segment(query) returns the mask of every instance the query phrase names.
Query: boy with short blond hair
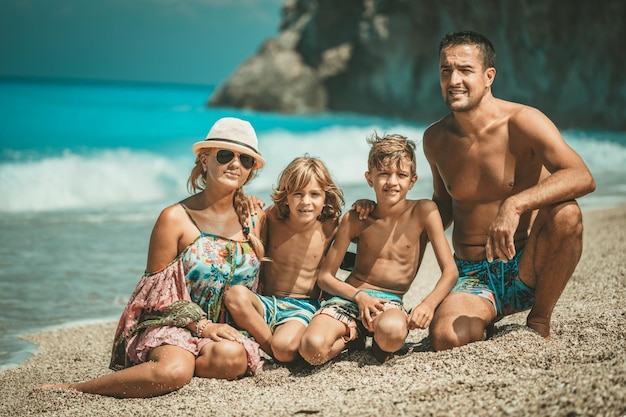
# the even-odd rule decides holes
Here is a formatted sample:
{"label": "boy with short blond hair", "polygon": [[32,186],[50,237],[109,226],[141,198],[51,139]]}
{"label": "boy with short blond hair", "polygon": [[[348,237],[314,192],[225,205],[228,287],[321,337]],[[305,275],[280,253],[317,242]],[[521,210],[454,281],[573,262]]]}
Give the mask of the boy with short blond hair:
{"label": "boy with short blond hair", "polygon": [[[318,277],[318,284],[321,289],[335,296],[322,303],[321,308],[312,319],[301,340],[300,354],[310,364],[319,365],[338,355],[348,343],[369,335],[373,336],[373,353],[380,362],[384,362],[403,346],[410,330],[428,327],[436,308],[448,293],[457,279],[457,271],[436,205],[430,200],[407,200],[406,196],[417,180],[414,143],[401,135],[379,136],[375,134],[367,140],[371,146],[365,178],[376,194],[376,206],[367,219],[361,220],[354,209],[342,216],[334,242],[322,263]],[[403,297],[416,277],[428,240],[432,245],[441,270],[441,275],[434,289],[409,313],[403,304]],[[335,276],[351,241],[357,241],[356,264],[345,282]]]}

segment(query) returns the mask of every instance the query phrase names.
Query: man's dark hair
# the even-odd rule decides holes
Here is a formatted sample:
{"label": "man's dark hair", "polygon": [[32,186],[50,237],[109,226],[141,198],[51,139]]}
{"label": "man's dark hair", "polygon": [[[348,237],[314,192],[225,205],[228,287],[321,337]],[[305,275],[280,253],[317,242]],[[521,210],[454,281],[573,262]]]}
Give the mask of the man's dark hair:
{"label": "man's dark hair", "polygon": [[495,67],[496,54],[495,49],[490,41],[483,35],[477,32],[471,31],[459,31],[461,32],[447,33],[442,39],[439,46],[439,54],[444,49],[451,46],[466,45],[475,45],[478,49],[482,56],[484,69]]}

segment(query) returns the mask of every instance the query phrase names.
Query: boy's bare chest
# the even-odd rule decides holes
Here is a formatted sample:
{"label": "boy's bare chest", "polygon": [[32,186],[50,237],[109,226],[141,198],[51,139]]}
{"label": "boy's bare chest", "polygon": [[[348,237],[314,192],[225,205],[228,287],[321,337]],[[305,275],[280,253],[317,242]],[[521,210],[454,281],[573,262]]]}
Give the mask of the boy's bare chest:
{"label": "boy's bare chest", "polygon": [[314,263],[319,262],[324,253],[329,242],[322,229],[321,228],[303,233],[293,233],[283,230],[280,233],[276,230],[270,233],[269,245],[266,249],[268,252],[268,256],[286,259],[297,258],[301,263],[310,261]]}
{"label": "boy's bare chest", "polygon": [[387,258],[393,258],[397,255],[404,257],[418,248],[423,227],[417,222],[411,220],[410,216],[406,215],[403,219],[391,222],[389,221],[373,220],[370,224],[363,228],[359,238],[359,253],[367,253],[371,256]]}

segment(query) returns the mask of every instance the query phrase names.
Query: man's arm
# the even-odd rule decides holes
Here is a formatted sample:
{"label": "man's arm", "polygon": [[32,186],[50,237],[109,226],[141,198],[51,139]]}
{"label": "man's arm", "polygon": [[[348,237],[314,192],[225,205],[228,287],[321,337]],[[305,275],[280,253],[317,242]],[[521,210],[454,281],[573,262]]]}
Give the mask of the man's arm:
{"label": "man's arm", "polygon": [[511,118],[509,129],[511,138],[520,138],[528,143],[551,175],[540,181],[535,185],[505,199],[502,203],[490,229],[486,247],[487,259],[491,261],[496,257],[503,259],[510,259],[515,255],[514,236],[521,214],[547,206],[576,199],[595,190],[595,183],[590,171],[580,156],[567,144],[554,124],[540,111],[530,108],[526,108]]}
{"label": "man's arm", "polygon": [[446,229],[453,223],[452,204],[452,199],[447,190],[445,184],[438,171],[436,158],[438,141],[437,132],[440,128],[436,124],[430,126],[425,132],[423,138],[423,150],[431,170],[433,181],[433,200],[437,205],[441,216],[444,229]]}
{"label": "man's arm", "polygon": [[506,199],[502,204],[523,213],[557,203],[575,199],[585,195],[595,190],[595,183],[590,171],[580,156],[567,144],[554,124],[543,114],[539,110],[529,108],[522,111],[513,119],[510,128],[510,134],[526,138],[533,147],[535,152],[551,175],[540,182],[536,185]]}

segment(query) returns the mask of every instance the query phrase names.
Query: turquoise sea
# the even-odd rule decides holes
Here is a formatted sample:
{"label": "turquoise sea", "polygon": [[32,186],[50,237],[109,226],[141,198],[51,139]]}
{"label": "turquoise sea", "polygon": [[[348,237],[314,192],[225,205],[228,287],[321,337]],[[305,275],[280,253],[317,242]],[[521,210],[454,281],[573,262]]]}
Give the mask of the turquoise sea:
{"label": "turquoise sea", "polygon": [[[117,319],[145,268],[148,241],[153,223],[162,208],[187,196],[186,181],[194,159],[190,145],[204,137],[214,121],[223,116],[234,116],[247,119],[255,126],[267,165],[246,190],[269,203],[269,195],[279,173],[293,158],[307,153],[323,158],[345,193],[348,205],[357,198],[374,197],[363,178],[368,150],[365,138],[374,131],[403,134],[419,143],[426,125],[370,116],[345,114],[324,114],[312,116],[294,116],[221,108],[206,108],[205,103],[212,91],[212,86],[199,86],[58,80],[0,79],[0,283],[0,369],[16,365],[29,357],[36,348],[19,337],[24,334],[59,327]],[[589,165],[597,181],[598,191],[579,200],[584,210],[618,205],[626,201],[626,132],[563,130],[564,137]],[[432,195],[431,175],[418,145],[418,185],[411,191],[410,198],[428,198]]]}

